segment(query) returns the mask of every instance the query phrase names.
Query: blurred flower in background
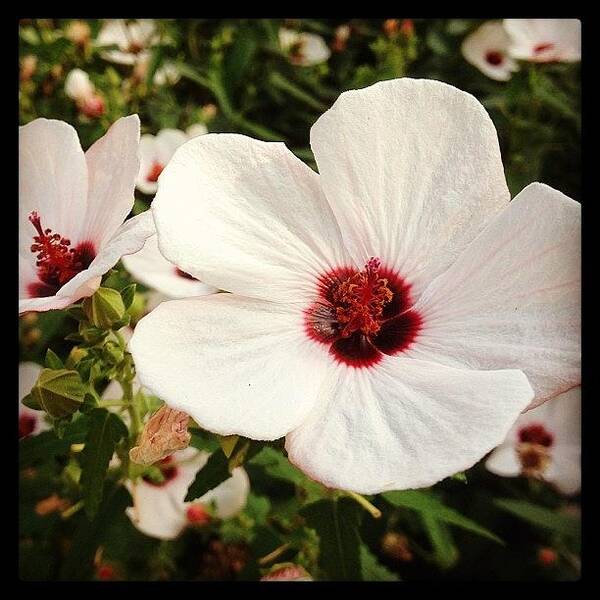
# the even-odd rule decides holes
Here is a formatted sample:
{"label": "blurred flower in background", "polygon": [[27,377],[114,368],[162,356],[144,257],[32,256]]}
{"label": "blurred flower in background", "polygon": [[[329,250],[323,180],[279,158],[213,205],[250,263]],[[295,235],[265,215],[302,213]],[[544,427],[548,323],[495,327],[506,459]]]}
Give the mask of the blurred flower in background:
{"label": "blurred flower in background", "polygon": [[302,33],[282,27],[279,31],[279,40],[281,47],[284,51],[288,52],[290,61],[292,64],[300,66],[312,66],[327,61],[331,55],[331,51],[321,36],[315,34],[303,32]]}
{"label": "blurred flower in background", "polygon": [[123,19],[106,20],[96,39],[96,44],[99,48],[117,46],[117,48],[103,50],[101,54],[106,60],[121,64],[132,65],[148,59],[148,50],[158,39],[154,21],[149,19],[143,19],[127,22]]}

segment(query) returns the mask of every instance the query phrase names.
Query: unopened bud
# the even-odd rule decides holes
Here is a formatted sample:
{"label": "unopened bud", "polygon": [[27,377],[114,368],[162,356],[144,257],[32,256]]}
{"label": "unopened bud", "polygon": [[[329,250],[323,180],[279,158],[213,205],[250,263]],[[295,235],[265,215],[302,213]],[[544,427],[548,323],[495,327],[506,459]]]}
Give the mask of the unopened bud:
{"label": "unopened bud", "polygon": [[207,121],[212,120],[217,114],[218,110],[215,104],[210,103],[203,106],[201,110],[203,118]]}
{"label": "unopened bud", "polygon": [[187,520],[190,524],[197,525],[205,525],[209,523],[211,519],[210,513],[205,509],[203,505],[199,503],[195,503],[187,507],[186,512],[186,516]]}
{"label": "unopened bud", "polygon": [[408,38],[412,37],[414,34],[414,23],[412,19],[403,19],[400,28],[400,33],[404,36]]}
{"label": "unopened bud", "polygon": [[83,303],[82,307],[89,321],[96,327],[100,329],[109,329],[115,324],[122,320],[125,314],[125,307],[121,295],[117,290],[110,288],[100,287],[92,296],[85,299]]}
{"label": "unopened bud", "polygon": [[400,562],[409,562],[413,560],[413,555],[410,549],[408,538],[404,535],[394,532],[387,532],[383,537],[381,543],[381,548],[384,554]]}
{"label": "unopened bud", "polygon": [[400,29],[400,21],[397,19],[386,19],[382,26],[384,32],[388,37],[392,38],[396,37]]}
{"label": "unopened bud", "polygon": [[105,113],[105,103],[103,97],[98,94],[93,94],[93,95],[85,99],[79,106],[81,113],[90,118],[97,118],[101,116]]}
{"label": "unopened bud", "polygon": [[541,565],[545,567],[549,567],[555,564],[557,560],[557,554],[555,550],[549,547],[544,547],[538,550],[538,560]]}
{"label": "unopened bud", "polygon": [[37,68],[38,58],[34,55],[26,55],[21,59],[20,70],[20,79],[22,82],[29,81],[34,74]]}
{"label": "unopened bud", "polygon": [[129,455],[131,460],[137,464],[150,465],[170,455],[174,452],[187,447],[192,436],[187,430],[189,415],[181,411],[175,410],[163,405],[149,420],[144,427],[137,445],[131,449]]}
{"label": "unopened bud", "polygon": [[71,22],[67,28],[66,33],[66,37],[78,46],[83,47],[88,43],[91,37],[91,30],[89,25],[83,21],[77,20]]}
{"label": "unopened bud", "polygon": [[37,515],[41,516],[45,516],[52,513],[57,512],[61,512],[66,509],[69,505],[68,501],[62,498],[55,494],[54,494],[40,501],[35,505],[35,511]]}
{"label": "unopened bud", "polygon": [[273,566],[269,573],[261,577],[261,581],[313,581],[313,579],[309,573],[301,566],[293,563],[282,563]]}
{"label": "unopened bud", "polygon": [[34,400],[46,413],[55,418],[62,418],[72,414],[82,405],[85,396],[86,390],[77,371],[62,369],[55,370],[51,369],[43,369],[31,391],[31,395]]}

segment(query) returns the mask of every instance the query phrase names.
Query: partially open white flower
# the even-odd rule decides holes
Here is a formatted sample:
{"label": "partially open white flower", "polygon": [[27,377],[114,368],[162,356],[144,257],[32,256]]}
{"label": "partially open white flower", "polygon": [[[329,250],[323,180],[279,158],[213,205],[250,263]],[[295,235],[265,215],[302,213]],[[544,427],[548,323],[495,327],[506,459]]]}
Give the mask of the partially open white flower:
{"label": "partially open white flower", "polygon": [[514,58],[534,62],[578,62],[581,58],[581,21],[577,19],[504,19],[504,27],[510,38],[509,52]]}
{"label": "partially open white flower", "polygon": [[173,85],[178,82],[181,76],[179,69],[173,63],[167,62],[158,69],[156,71],[153,78],[153,83],[159,86],[167,85]]}
{"label": "partially open white flower", "polygon": [[191,125],[186,132],[180,130],[167,128],[159,131],[157,135],[145,134],[141,136],[140,145],[140,168],[136,183],[137,189],[146,194],[154,194],[157,189],[157,182],[160,175],[179,146],[192,138],[206,133],[207,129],[202,123]]}
{"label": "partially open white flower", "polygon": [[282,49],[289,52],[290,63],[300,66],[312,66],[327,61],[331,55],[331,51],[321,36],[312,33],[300,32],[284,28],[279,29],[279,41]]}
{"label": "partially open white flower", "polygon": [[19,129],[19,312],[61,309],[83,297],[93,294],[100,284],[101,278],[123,255],[138,251],[154,230],[152,215],[148,212],[125,221],[133,205],[135,179],[139,169],[138,149],[139,139],[139,120],[136,114],[118,120],[103,137],[91,146],[84,155],[75,129],[63,121],[38,119]]}
{"label": "partially open white flower", "polygon": [[471,466],[502,441],[521,411],[580,384],[580,205],[547,185],[532,183],[510,203],[495,128],[477,99],[442,82],[404,78],[344,93],[311,129],[311,145],[320,171],[318,175],[283,146],[233,134],[207,134],[184,144],[162,174],[152,208],[161,252],[182,270],[229,293],[164,302],[139,322],[129,344],[141,382],[172,407],[189,413],[204,429],[269,441],[285,435],[289,459],[313,478],[331,487],[366,493],[427,486]]}
{"label": "partially open white flower", "polygon": [[464,58],[487,76],[498,81],[506,81],[510,79],[514,71],[518,70],[518,66],[515,60],[508,55],[508,48],[510,39],[501,22],[491,21],[485,23],[464,39],[461,48]]}
{"label": "partially open white flower", "polygon": [[44,412],[31,409],[22,404],[22,399],[30,393],[37,380],[39,375],[42,370],[41,366],[33,362],[21,362],[19,365],[18,375],[19,397],[19,438],[31,435],[35,435],[50,428],[50,426],[44,419]]}
{"label": "partially open white flower", "polygon": [[172,263],[165,259],[159,250],[157,236],[155,235],[146,240],[144,247],[139,252],[123,258],[123,263],[125,267],[133,276],[137,280],[143,284],[161,293],[167,298],[181,298],[205,295],[215,293],[217,289],[201,282],[192,276],[182,271]]}
{"label": "partially open white flower", "polygon": [[158,483],[143,479],[134,484],[127,483],[134,500],[134,506],[126,509],[127,513],[135,527],[148,536],[166,540],[176,538],[186,526],[194,524],[203,524],[210,520],[210,508],[214,507],[214,513],[218,518],[227,519],[239,513],[245,507],[250,487],[248,476],[242,467],[235,468],[231,477],[197,500],[190,502],[184,502],[188,487],[194,479],[197,471],[205,465],[209,457],[208,453],[191,448],[186,448],[155,464],[161,469],[164,481]]}
{"label": "partially open white flower", "polygon": [[104,23],[97,37],[96,45],[100,47],[117,45],[119,49],[106,50],[101,53],[102,57],[109,61],[116,63],[132,65],[148,59],[148,50],[158,39],[154,21],[150,19],[139,19],[128,23],[123,19],[111,19]]}
{"label": "partially open white flower", "polygon": [[581,485],[581,388],[577,387],[520,416],[504,441],[487,459],[486,466],[490,471],[500,476],[513,477],[520,475],[541,478],[553,484],[563,493],[569,495],[579,492]]}
{"label": "partially open white flower", "polygon": [[82,102],[95,94],[95,88],[90,79],[88,73],[80,69],[77,68],[70,71],[65,80],[65,92],[68,97],[78,102]]}

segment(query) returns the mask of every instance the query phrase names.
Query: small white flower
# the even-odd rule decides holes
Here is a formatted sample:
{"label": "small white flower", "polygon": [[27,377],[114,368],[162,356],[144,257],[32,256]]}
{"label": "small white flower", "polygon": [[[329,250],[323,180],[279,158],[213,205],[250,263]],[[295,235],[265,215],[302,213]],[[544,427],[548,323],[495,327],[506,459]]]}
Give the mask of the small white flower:
{"label": "small white flower", "polygon": [[59,309],[95,292],[103,276],[123,255],[138,251],[154,230],[152,215],[148,212],[123,222],[133,207],[135,178],[139,170],[138,146],[139,142],[139,120],[136,114],[119,120],[84,154],[74,128],[62,121],[37,119],[19,129],[19,312]]}
{"label": "small white flower", "polygon": [[217,518],[228,519],[239,513],[245,507],[250,487],[248,476],[242,467],[235,468],[231,477],[197,500],[190,502],[184,501],[189,486],[193,481],[198,470],[205,465],[209,457],[208,453],[191,448],[187,448],[173,454],[155,465],[161,469],[165,481],[158,483],[142,479],[135,484],[127,483],[134,499],[134,506],[125,510],[135,527],[148,536],[166,540],[175,538],[190,524],[203,524],[210,519],[210,509],[213,505]]}
{"label": "small white flower", "polygon": [[68,97],[78,102],[83,102],[95,94],[95,88],[90,79],[88,73],[80,69],[77,68],[70,71],[65,80],[65,92]]}
{"label": "small white flower", "polygon": [[580,205],[552,188],[534,182],[510,202],[494,124],[476,98],[438,81],[403,78],[344,93],[310,130],[319,175],[299,160],[281,143],[262,142],[237,134],[207,134],[181,146],[163,173],[152,207],[161,251],[170,262],[204,282],[231,293],[164,302],[138,323],[130,344],[140,382],[173,408],[184,411],[211,431],[269,441],[285,436],[289,460],[326,486],[366,493],[428,486],[472,465],[501,442],[520,413],[580,383]]}
{"label": "small white flower", "polygon": [[511,477],[522,475],[542,478],[556,486],[558,490],[567,495],[579,492],[581,484],[581,388],[577,387],[520,416],[511,430],[503,444],[494,450],[486,462],[486,467],[492,472],[500,476]]}
{"label": "small white flower", "polygon": [[301,33],[282,27],[279,31],[279,41],[282,49],[289,52],[290,63],[300,66],[312,66],[327,61],[331,55],[331,51],[321,36],[310,33]]}
{"label": "small white flower", "polygon": [[162,294],[165,299],[192,297],[215,293],[217,289],[201,282],[177,268],[174,264],[167,261],[159,250],[157,236],[155,235],[146,240],[144,247],[138,252],[123,258],[123,264],[136,280]]}
{"label": "small white flower", "polygon": [[504,19],[504,27],[510,38],[509,53],[516,59],[534,62],[578,62],[581,58],[581,21],[577,19]]}
{"label": "small white flower", "polygon": [[31,435],[35,435],[43,431],[50,429],[50,425],[44,420],[44,412],[31,409],[22,404],[22,399],[30,393],[37,380],[39,375],[43,368],[36,363],[30,362],[23,362],[19,364],[18,378],[19,392],[19,438]]}
{"label": "small white flower", "polygon": [[96,43],[98,47],[118,45],[118,49],[106,50],[101,53],[102,57],[109,61],[121,64],[133,65],[137,63],[148,59],[148,50],[158,39],[154,22],[150,19],[141,19],[128,23],[122,19],[112,19],[104,23],[97,37]]}
{"label": "small white flower", "polygon": [[206,133],[207,129],[202,123],[191,125],[186,132],[180,130],[167,128],[159,131],[157,135],[145,134],[141,136],[140,145],[140,168],[136,183],[137,188],[142,192],[150,195],[156,192],[158,178],[179,146],[192,138]]}
{"label": "small white flower", "polygon": [[173,85],[179,81],[181,75],[178,69],[175,64],[167,62],[156,71],[153,78],[153,83],[158,86],[169,85]]}
{"label": "small white flower", "polygon": [[464,58],[487,76],[498,81],[506,81],[510,79],[514,71],[518,70],[518,66],[515,60],[508,55],[508,48],[510,40],[501,22],[494,21],[485,23],[464,39],[461,48]]}

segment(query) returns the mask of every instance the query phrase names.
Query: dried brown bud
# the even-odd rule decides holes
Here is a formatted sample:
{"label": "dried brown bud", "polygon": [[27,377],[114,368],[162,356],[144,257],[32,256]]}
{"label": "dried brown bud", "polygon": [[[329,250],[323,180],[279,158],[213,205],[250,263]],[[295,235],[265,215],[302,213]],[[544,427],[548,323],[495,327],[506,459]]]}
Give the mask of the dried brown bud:
{"label": "dried brown bud", "polygon": [[147,421],[138,441],[138,445],[130,450],[129,457],[133,462],[144,465],[150,465],[188,446],[191,438],[187,428],[189,417],[186,413],[172,409],[164,405]]}
{"label": "dried brown bud", "polygon": [[413,560],[413,555],[410,549],[408,538],[404,535],[394,532],[388,532],[383,537],[381,543],[381,548],[383,553],[400,562],[409,562]]}

